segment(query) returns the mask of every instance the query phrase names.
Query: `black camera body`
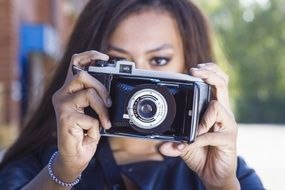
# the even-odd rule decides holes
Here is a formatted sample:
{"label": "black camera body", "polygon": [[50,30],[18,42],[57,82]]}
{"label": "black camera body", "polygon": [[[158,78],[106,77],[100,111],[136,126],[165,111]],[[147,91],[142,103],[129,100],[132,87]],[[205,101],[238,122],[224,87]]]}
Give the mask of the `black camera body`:
{"label": "black camera body", "polygon": [[[135,63],[123,60],[119,61],[106,61],[98,60],[94,63],[84,69],[84,70],[101,82],[106,87],[110,94],[112,101],[112,106],[109,110],[109,114],[112,127],[107,130],[101,127],[99,132],[104,136],[122,136],[155,139],[178,142],[186,142],[190,143],[194,141],[199,121],[205,110],[210,100],[210,86],[199,79],[186,74],[175,73],[159,71],[154,71],[139,69],[135,68]],[[95,112],[89,108],[85,110],[85,113],[92,116],[96,116]],[[82,70],[74,66],[72,71]]]}

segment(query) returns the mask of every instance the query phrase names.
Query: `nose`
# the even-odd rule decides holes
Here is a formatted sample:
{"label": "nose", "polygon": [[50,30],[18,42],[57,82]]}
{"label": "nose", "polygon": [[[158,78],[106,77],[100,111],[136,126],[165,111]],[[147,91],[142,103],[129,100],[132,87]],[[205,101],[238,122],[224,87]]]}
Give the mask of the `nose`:
{"label": "nose", "polygon": [[151,68],[147,61],[147,60],[141,58],[139,59],[134,59],[135,65],[137,69],[151,70]]}

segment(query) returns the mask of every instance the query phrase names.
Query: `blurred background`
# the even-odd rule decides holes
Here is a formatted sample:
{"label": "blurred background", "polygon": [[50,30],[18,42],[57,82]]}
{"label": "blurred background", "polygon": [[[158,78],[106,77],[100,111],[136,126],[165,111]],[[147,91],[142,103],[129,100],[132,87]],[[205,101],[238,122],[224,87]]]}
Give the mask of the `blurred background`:
{"label": "blurred background", "polygon": [[[213,39],[217,61],[230,76],[231,80],[230,87],[231,101],[237,121],[240,125],[238,141],[238,151],[257,172],[261,177],[266,188],[278,190],[285,185],[282,181],[285,176],[285,155],[283,150],[285,146],[285,0],[193,0],[208,16],[213,28],[214,35]],[[16,138],[23,124],[37,104],[48,82],[60,59],[75,22],[87,0],[0,0],[0,160],[5,150]]]}

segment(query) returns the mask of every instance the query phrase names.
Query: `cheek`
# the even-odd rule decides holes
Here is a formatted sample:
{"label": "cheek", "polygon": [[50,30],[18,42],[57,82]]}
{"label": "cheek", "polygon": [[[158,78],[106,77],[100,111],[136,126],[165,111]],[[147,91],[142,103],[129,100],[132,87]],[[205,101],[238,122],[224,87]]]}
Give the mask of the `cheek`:
{"label": "cheek", "polygon": [[176,57],[178,58],[172,60],[171,68],[173,71],[174,72],[180,73],[184,73],[186,68],[185,63],[185,62],[184,58],[179,56],[180,57]]}

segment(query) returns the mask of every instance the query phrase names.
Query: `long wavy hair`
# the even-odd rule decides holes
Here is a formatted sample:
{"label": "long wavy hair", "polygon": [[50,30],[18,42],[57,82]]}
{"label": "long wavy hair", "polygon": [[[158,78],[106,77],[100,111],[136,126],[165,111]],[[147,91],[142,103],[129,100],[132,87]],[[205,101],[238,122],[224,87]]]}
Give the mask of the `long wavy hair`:
{"label": "long wavy hair", "polygon": [[50,85],[45,92],[43,97],[38,107],[23,128],[20,135],[13,145],[8,149],[0,165],[0,169],[12,161],[16,161],[36,151],[41,147],[51,143],[56,143],[56,120],[54,110],[52,104],[52,95],[63,85],[69,66],[71,58],[73,54],[80,53],[89,50],[97,50],[106,53],[108,46],[108,41],[114,30],[122,20],[131,14],[139,11],[152,10],[161,10],[169,12],[172,17],[176,20],[179,29],[183,44],[186,68],[194,67],[199,63],[213,61],[211,42],[209,29],[207,21],[201,11],[189,0],[99,0],[90,0],[82,12],[78,19],[70,39],[63,57],[57,69]]}

